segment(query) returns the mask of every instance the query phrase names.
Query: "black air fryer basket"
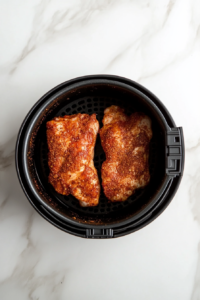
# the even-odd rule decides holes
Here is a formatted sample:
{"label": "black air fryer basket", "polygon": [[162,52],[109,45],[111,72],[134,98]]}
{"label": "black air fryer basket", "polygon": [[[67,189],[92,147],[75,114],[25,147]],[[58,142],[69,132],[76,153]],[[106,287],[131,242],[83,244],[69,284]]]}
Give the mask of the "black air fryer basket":
{"label": "black air fryer basket", "polygon": [[[26,117],[20,129],[16,146],[16,167],[20,183],[29,201],[41,216],[60,229],[77,236],[89,238],[109,238],[122,236],[142,228],[156,218],[167,206],[172,199],[178,188],[182,177],[184,164],[184,144],[182,128],[176,126],[170,114],[163,104],[149,91],[137,83],[122,77],[107,75],[95,75],[77,78],[63,83],[55,87],[46,94],[35,104]],[[153,138],[150,144],[150,154],[149,161],[151,178],[149,183],[145,188],[139,189],[125,202],[110,203],[101,189],[99,205],[96,207],[80,208],[79,201],[71,195],[65,196],[58,194],[48,182],[49,170],[47,160],[46,122],[57,116],[63,116],[67,114],[87,113],[89,114],[96,113],[101,128],[104,109],[114,104],[124,108],[126,113],[130,114],[136,111],[141,111],[148,115],[152,121]],[[94,162],[100,179],[101,164],[105,159],[105,155],[102,149],[99,136],[98,135],[95,151]]]}

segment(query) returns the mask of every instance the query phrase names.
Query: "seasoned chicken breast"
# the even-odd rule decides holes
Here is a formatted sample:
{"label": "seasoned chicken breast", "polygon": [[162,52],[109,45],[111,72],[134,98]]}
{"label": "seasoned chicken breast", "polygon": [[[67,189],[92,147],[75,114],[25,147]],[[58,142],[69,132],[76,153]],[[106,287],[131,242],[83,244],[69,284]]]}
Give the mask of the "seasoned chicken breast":
{"label": "seasoned chicken breast", "polygon": [[107,198],[112,201],[125,201],[129,196],[133,194],[135,189],[146,186],[150,179],[148,157],[149,159],[149,144],[152,137],[151,119],[142,113],[134,113],[130,116],[127,116],[122,108],[114,105],[104,110],[103,126],[100,130],[101,143],[106,155],[106,161],[103,161],[101,173],[103,190]]}
{"label": "seasoned chicken breast", "polygon": [[100,185],[96,169],[95,169],[93,161],[94,153],[94,148],[99,127],[99,125],[95,114],[91,115],[85,114],[70,115],[72,116],[57,117],[46,123],[47,132],[47,140],[49,152],[48,155],[48,163],[50,171],[49,177],[49,181],[57,192],[63,195],[67,195],[71,194],[78,199],[81,206],[94,206],[98,205],[100,192]]}

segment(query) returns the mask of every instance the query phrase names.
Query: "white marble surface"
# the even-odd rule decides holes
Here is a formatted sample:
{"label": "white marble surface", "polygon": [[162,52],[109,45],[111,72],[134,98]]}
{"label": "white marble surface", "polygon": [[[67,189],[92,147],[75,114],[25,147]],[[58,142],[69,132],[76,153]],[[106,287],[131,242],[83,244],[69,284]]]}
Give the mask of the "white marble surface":
{"label": "white marble surface", "polygon": [[[200,0],[194,0],[68,0],[0,0],[0,152],[0,300],[7,300],[50,300],[109,299],[166,300],[200,300],[200,82]],[[98,73],[115,74],[130,78],[146,86],[163,101],[172,114],[178,126],[183,126],[186,146],[186,161],[184,177],[180,188],[173,201],[161,216],[142,230],[122,238],[112,240],[86,240],[69,235],[55,228],[37,214],[26,199],[18,182],[14,164],[14,150],[17,132],[24,117],[33,104],[47,91],[59,83],[78,76]]]}

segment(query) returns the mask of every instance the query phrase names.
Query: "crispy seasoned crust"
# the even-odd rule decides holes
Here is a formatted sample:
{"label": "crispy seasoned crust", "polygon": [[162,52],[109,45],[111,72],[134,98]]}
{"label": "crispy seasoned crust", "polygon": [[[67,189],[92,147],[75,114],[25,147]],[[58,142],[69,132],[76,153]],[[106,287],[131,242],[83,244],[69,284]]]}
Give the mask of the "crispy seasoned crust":
{"label": "crispy seasoned crust", "polygon": [[112,201],[125,201],[128,197],[134,193],[135,189],[145,186],[150,179],[148,159],[149,155],[149,144],[152,137],[151,122],[150,118],[142,113],[135,113],[130,116],[127,116],[122,108],[113,105],[104,111],[103,126],[100,130],[101,143],[106,155],[106,160],[102,165],[101,175],[104,192],[107,198]]}
{"label": "crispy seasoned crust", "polygon": [[95,142],[99,128],[99,124],[95,114],[91,115],[85,114],[70,115],[72,116],[57,117],[46,123],[47,132],[47,140],[49,152],[48,155],[48,163],[50,171],[49,177],[49,181],[57,192],[64,195],[68,195],[71,194],[79,200],[81,206],[93,206],[97,205],[99,201],[100,187],[98,176],[93,162]]}

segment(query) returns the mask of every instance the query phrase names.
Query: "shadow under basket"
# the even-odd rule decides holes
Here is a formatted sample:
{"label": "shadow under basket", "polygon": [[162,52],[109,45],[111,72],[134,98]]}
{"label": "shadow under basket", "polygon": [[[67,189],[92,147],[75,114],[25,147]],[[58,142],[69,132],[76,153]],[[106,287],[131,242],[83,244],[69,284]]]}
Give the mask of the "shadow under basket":
{"label": "shadow under basket", "polygon": [[[178,188],[182,177],[184,165],[184,144],[182,128],[176,126],[169,112],[156,96],[137,83],[125,78],[111,75],[92,75],[73,79],[57,86],[44,95],[32,108],[23,122],[18,135],[16,146],[16,167],[19,180],[28,200],[41,216],[60,229],[74,235],[87,238],[111,238],[123,236],[142,228],[152,221],[165,209],[172,199]],[[143,112],[151,118],[152,122],[153,137],[150,144],[149,164],[151,177],[150,182],[145,188],[138,189],[130,198],[123,202],[111,203],[105,196],[101,188],[99,205],[95,207],[80,207],[79,201],[71,195],[65,196],[58,194],[48,182],[49,171],[47,157],[48,152],[46,134],[46,122],[55,117],[80,113],[96,114],[101,128],[104,109],[112,105],[117,105],[123,108],[128,115],[136,111]],[[101,178],[101,165],[106,158],[98,136],[95,148],[94,162],[98,172],[99,178]]]}

